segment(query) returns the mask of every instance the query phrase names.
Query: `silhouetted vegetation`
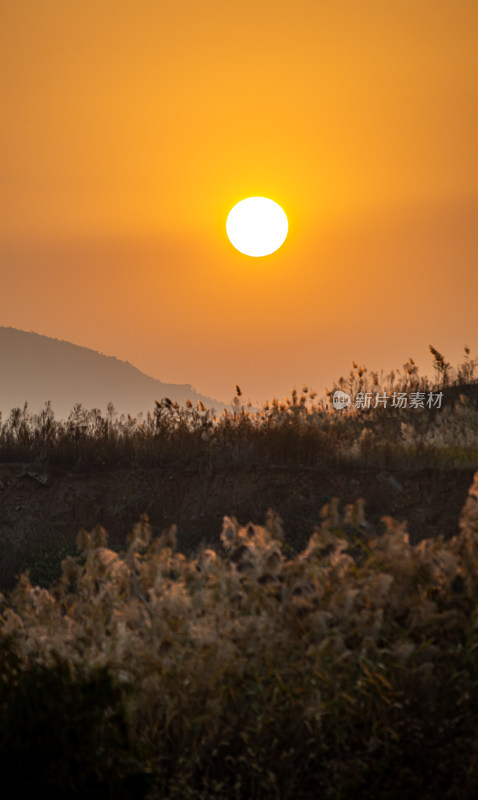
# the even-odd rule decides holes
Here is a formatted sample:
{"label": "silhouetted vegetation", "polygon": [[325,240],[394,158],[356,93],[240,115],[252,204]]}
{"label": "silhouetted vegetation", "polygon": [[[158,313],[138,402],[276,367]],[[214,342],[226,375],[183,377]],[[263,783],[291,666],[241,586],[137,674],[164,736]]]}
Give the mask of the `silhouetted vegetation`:
{"label": "silhouetted vegetation", "polygon": [[[79,555],[63,558],[60,575],[45,588],[33,585],[25,572],[7,596],[0,595],[0,763],[3,779],[20,798],[45,788],[49,797],[144,798],[148,800],[317,800],[418,797],[470,800],[478,793],[476,730],[478,722],[478,471],[459,521],[459,532],[446,542],[440,533],[412,547],[404,524],[383,516],[385,532],[378,534],[365,518],[363,497],[340,510],[338,497],[330,497],[305,549],[291,550],[278,514],[269,511],[264,525],[240,525],[234,517],[224,517],[220,545],[185,555],[177,550],[175,525],[155,538],[144,514],[118,552],[108,548],[105,529],[80,530],[77,540]],[[466,348],[464,363],[455,370],[431,347],[437,381],[422,380],[411,358],[400,372],[383,378],[357,365],[319,400],[307,387],[282,402],[273,401],[258,411],[243,406],[238,386],[233,411],[216,418],[203,405],[181,407],[164,397],[144,420],[75,407],[66,421],[57,421],[49,404],[38,416],[16,408],[0,426],[0,461],[34,465],[27,473],[42,482],[43,466],[95,471],[120,466],[173,465],[201,470],[236,464],[328,465],[474,463],[478,454],[478,417],[474,364]],[[332,409],[330,400],[336,388],[351,395],[443,392],[441,407],[392,407]],[[394,477],[379,473],[394,491],[403,492]]]}
{"label": "silhouetted vegetation", "polygon": [[[370,464],[387,467],[438,463],[476,463],[478,454],[478,427],[476,365],[467,347],[463,363],[453,370],[437,350],[430,346],[436,382],[420,376],[412,358],[402,368],[384,377],[354,363],[348,378],[342,378],[320,399],[306,387],[282,401],[274,400],[256,411],[242,404],[238,386],[232,412],[225,411],[218,418],[201,403],[194,407],[188,400],[183,407],[167,398],[156,401],[154,410],[143,417],[118,416],[110,403],[105,415],[98,409],[87,410],[77,403],[66,421],[57,421],[50,403],[39,414],[31,414],[27,405],[12,410],[8,418],[0,422],[0,462],[28,462],[37,465],[82,470],[170,464],[212,468],[227,464],[297,464],[315,466],[339,465],[347,463]],[[337,388],[355,397],[370,395],[370,408],[354,406],[339,411],[333,408],[330,399]],[[407,410],[390,404],[394,395],[406,393],[415,397],[416,406]],[[376,393],[389,398],[386,409],[380,402],[375,409]],[[428,406],[429,392],[434,393],[433,403],[441,391],[440,405]]]}
{"label": "silhouetted vegetation", "polygon": [[56,654],[52,654],[52,663],[47,666],[32,654],[23,660],[16,650],[12,637],[0,636],[1,671],[0,676],[0,767],[5,784],[15,796],[24,797],[36,794],[41,787],[50,798],[95,798],[99,800],[136,797],[144,799],[148,783],[148,775],[139,765],[138,756],[129,736],[123,697],[124,687],[120,691],[106,667],[89,668],[87,664],[79,669]]}
{"label": "silhouetted vegetation", "polygon": [[383,536],[369,536],[361,501],[340,510],[337,497],[329,502],[303,553],[287,558],[281,520],[271,511],[263,527],[224,517],[220,550],[204,550],[191,559],[176,551],[174,529],[153,540],[146,517],[136,525],[122,554],[108,550],[105,530],[79,531],[79,556],[63,560],[61,580],[49,590],[33,587],[25,575],[1,607],[0,751],[3,776],[11,780],[19,797],[44,787],[51,797],[146,797],[150,800],[260,800],[279,797],[283,800],[370,798],[475,798],[478,788],[476,729],[478,718],[477,616],[478,590],[478,471],[460,519],[458,534],[446,543],[440,536],[411,547],[404,526],[387,517]]}

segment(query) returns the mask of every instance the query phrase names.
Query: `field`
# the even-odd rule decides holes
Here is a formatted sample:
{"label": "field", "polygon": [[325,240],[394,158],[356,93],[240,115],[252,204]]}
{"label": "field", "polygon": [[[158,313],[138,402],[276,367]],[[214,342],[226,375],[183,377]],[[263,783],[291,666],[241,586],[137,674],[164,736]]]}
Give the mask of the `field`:
{"label": "field", "polygon": [[[15,409],[0,427],[0,534],[4,556],[1,572],[0,762],[5,781],[12,780],[21,797],[43,786],[51,797],[179,798],[336,799],[376,797],[473,798],[478,790],[476,727],[478,720],[478,390],[469,353],[455,371],[433,347],[436,382],[421,380],[412,361],[385,379],[357,366],[320,400],[306,389],[256,411],[242,405],[238,387],[233,411],[215,419],[202,405],[180,407],[164,398],[144,420],[75,408],[66,422],[57,422],[49,406],[37,416]],[[348,392],[443,392],[441,408],[332,409],[329,400],[336,387]]]}

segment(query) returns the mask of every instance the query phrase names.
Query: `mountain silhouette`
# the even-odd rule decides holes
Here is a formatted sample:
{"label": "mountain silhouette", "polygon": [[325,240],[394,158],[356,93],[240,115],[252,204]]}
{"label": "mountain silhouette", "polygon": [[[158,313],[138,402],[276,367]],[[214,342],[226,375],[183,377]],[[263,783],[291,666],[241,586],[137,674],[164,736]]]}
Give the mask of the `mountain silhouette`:
{"label": "mountain silhouette", "polygon": [[13,407],[23,407],[26,401],[31,412],[38,413],[49,400],[57,419],[66,419],[77,402],[87,409],[97,408],[106,413],[108,403],[112,402],[118,413],[129,413],[134,417],[140,412],[153,411],[156,402],[166,397],[183,405],[188,398],[195,406],[201,400],[207,408],[214,408],[218,414],[229,405],[198,393],[190,384],[168,384],[147,375],[129,363],[88,348],[35,333],[0,326],[0,409],[4,420]]}

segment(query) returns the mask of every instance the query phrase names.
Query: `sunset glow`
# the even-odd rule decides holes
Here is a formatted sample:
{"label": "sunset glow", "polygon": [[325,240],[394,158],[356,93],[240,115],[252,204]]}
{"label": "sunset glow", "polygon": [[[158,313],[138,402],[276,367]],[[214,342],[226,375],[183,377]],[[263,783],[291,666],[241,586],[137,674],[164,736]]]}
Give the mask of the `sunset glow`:
{"label": "sunset glow", "polygon": [[[157,0],[81,2],[25,0],[2,4],[0,63],[2,122],[0,157],[0,202],[1,324],[62,339],[125,359],[153,377],[172,383],[186,383],[229,403],[237,382],[254,404],[265,401],[305,382],[320,392],[356,361],[387,371],[412,355],[423,372],[429,368],[428,343],[433,342],[455,363],[466,342],[475,352],[478,240],[478,4],[465,0],[416,3],[299,0],[273,5],[262,0],[165,3]],[[289,233],[284,245],[260,262],[242,257],[229,241],[225,223],[231,210],[244,198],[264,195],[277,201],[287,214]]]}

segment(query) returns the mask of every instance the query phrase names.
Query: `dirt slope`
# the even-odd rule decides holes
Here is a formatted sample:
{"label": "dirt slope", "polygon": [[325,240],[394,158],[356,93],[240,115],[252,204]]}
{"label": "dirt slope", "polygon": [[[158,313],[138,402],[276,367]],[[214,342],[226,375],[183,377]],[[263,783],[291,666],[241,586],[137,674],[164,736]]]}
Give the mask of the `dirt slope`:
{"label": "dirt slope", "polygon": [[458,519],[473,477],[473,470],[421,471],[397,471],[392,475],[372,469],[316,469],[277,467],[226,468],[210,473],[173,468],[133,470],[92,474],[54,471],[36,472],[21,464],[2,464],[0,468],[0,544],[2,555],[0,570],[0,590],[7,591],[14,585],[16,575],[29,568],[32,581],[46,584],[57,577],[61,559],[68,554],[76,554],[76,535],[81,526],[90,529],[99,523],[107,529],[109,546],[120,550],[124,545],[126,536],[142,512],[148,513],[155,535],[174,522],[178,525],[178,547],[189,555],[202,543],[218,547],[223,515],[235,515],[241,523],[263,523],[267,508],[275,509],[283,519],[288,543],[295,550],[303,548],[319,519],[320,511],[331,496],[339,496],[342,506],[363,496],[367,520],[379,531],[384,528],[380,520],[383,514],[407,521],[411,543],[441,533],[447,538],[458,531]]}

